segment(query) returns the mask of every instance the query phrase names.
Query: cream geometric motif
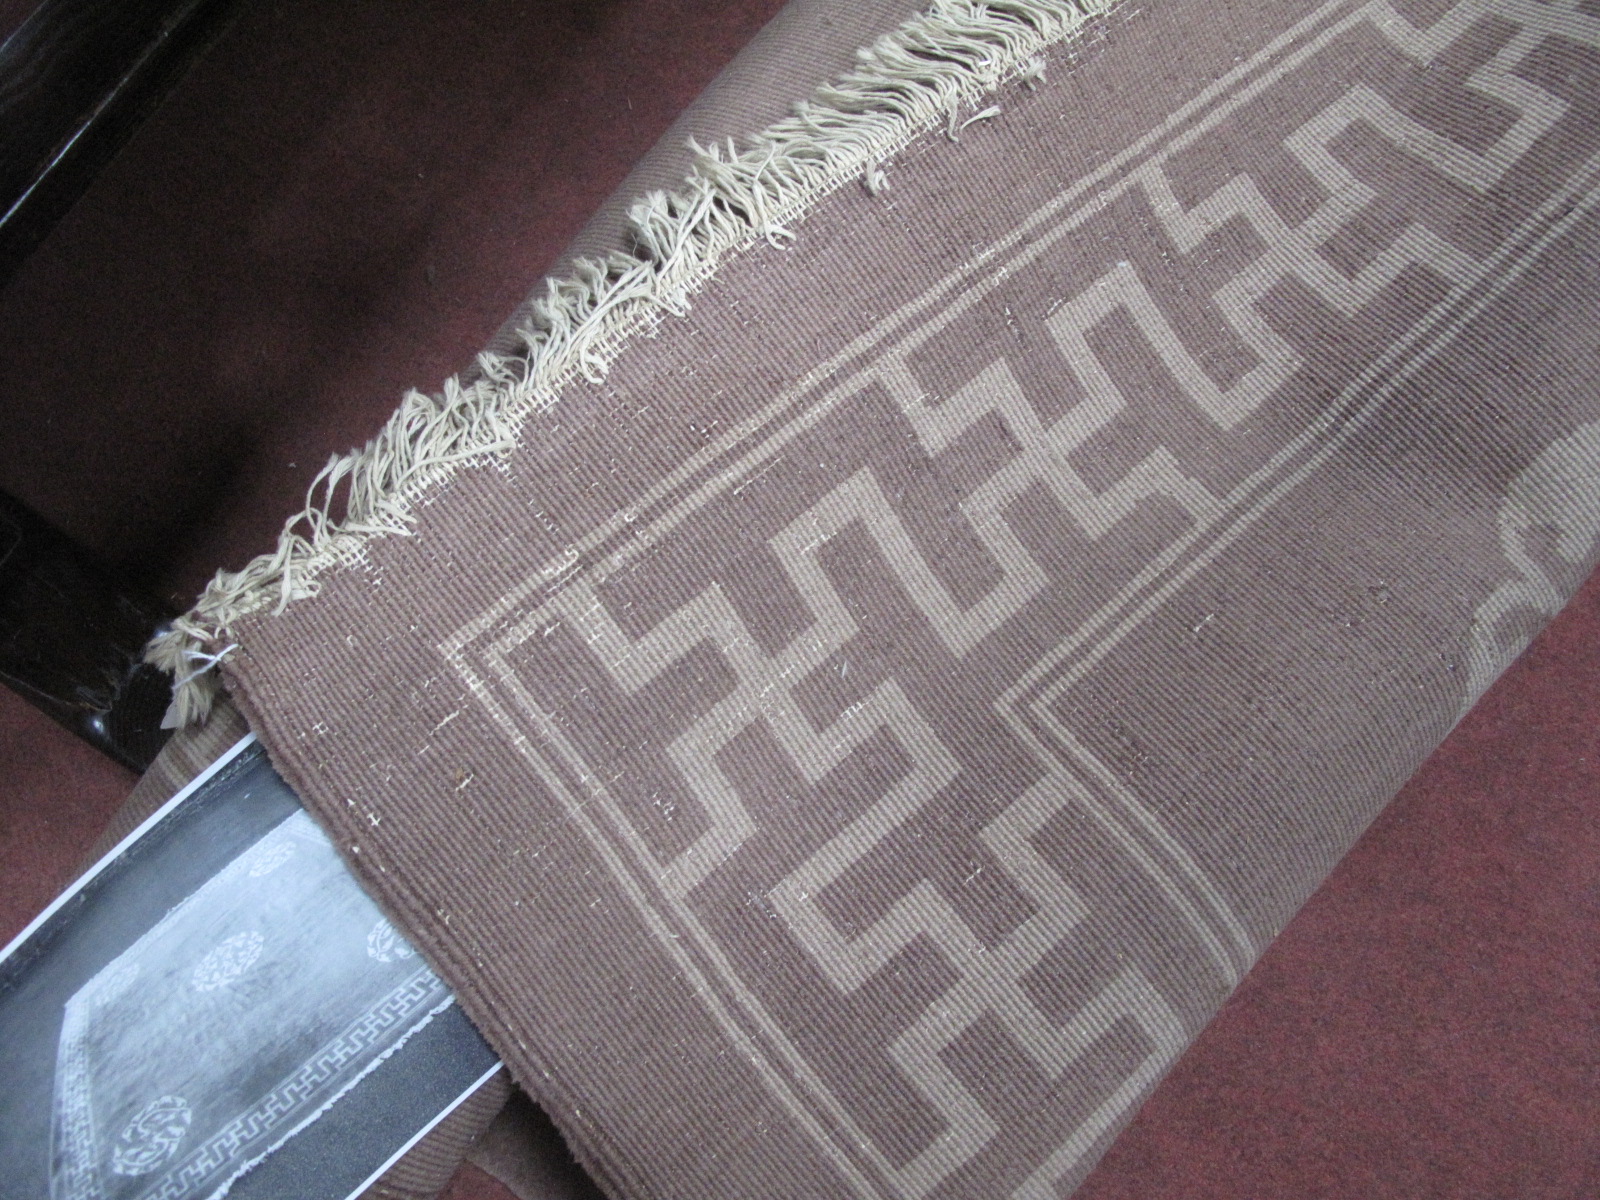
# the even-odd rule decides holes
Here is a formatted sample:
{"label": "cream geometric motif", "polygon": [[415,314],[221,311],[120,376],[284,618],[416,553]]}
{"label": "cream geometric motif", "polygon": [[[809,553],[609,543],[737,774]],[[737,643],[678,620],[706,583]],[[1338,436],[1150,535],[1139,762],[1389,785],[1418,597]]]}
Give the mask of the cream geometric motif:
{"label": "cream geometric motif", "polygon": [[960,765],[894,681],[885,682],[827,727],[816,728],[802,715],[790,689],[857,633],[856,624],[816,558],[818,549],[841,529],[860,522],[902,574],[939,597],[948,628],[959,628],[963,614],[921,559],[869,472],[852,477],[768,544],[817,619],[774,656],[764,653],[722,590],[713,585],[638,639],[621,630],[600,599],[577,584],[543,610],[541,621],[564,617],[622,688],[637,692],[698,644],[713,644],[738,679],[731,692],[668,746],[668,754],[702,804],[710,826],[687,850],[657,868],[659,886],[678,897],[694,889],[754,831],[755,823],[716,760],[719,751],[750,725],[763,721],[809,783],[822,779],[872,738],[888,732],[911,763],[900,780],[768,893],[775,911],[837,989],[852,992],[919,938],[939,949],[961,979],[887,1048],[889,1057],[946,1123],[944,1131],[904,1167],[881,1164],[907,1196],[922,1196],[979,1153],[998,1129],[994,1121],[940,1055],[981,1017],[993,1015],[1047,1077],[1056,1078],[1119,1022],[1141,1031],[1148,1061],[1168,1062],[1183,1045],[1182,1025],[1171,1007],[1137,966],[1125,966],[1066,1026],[1054,1026],[1028,997],[1022,981],[1089,913],[1080,896],[1033,848],[1029,839],[1069,803],[1070,786],[1054,778],[1035,784],[984,829],[980,840],[1038,910],[1000,945],[985,946],[939,891],[927,880],[899,899],[879,921],[853,939],[845,938],[816,904],[816,897],[915,815],[959,774]]}
{"label": "cream geometric motif", "polygon": [[540,624],[558,619],[575,631],[622,689],[637,693],[698,644],[713,645],[736,678],[734,687],[666,748],[684,783],[699,799],[710,826],[686,850],[656,868],[658,885],[671,895],[685,896],[743,844],[757,826],[718,761],[718,753],[743,730],[763,722],[808,783],[817,783],[873,738],[887,732],[911,763],[900,780],[768,894],[799,943],[840,991],[853,991],[919,937],[938,948],[962,977],[946,996],[888,1048],[889,1057],[946,1122],[945,1131],[903,1168],[883,1163],[907,1196],[923,1195],[982,1150],[997,1129],[993,1120],[942,1060],[940,1053],[982,1016],[993,1014],[1047,1077],[1057,1077],[1115,1024],[1125,1021],[1142,1032],[1150,1058],[1168,1061],[1182,1044],[1181,1024],[1169,1005],[1139,969],[1128,965],[1068,1025],[1057,1028],[1046,1019],[1022,988],[1023,977],[1088,915],[1082,899],[1033,849],[1028,839],[1068,802],[1069,788],[1054,779],[1035,785],[986,827],[981,840],[1039,910],[1000,946],[984,946],[933,884],[926,881],[901,898],[879,922],[853,940],[844,939],[815,904],[816,897],[915,815],[959,774],[960,766],[898,684],[887,680],[822,729],[803,717],[791,689],[858,634],[857,624],[817,558],[820,548],[847,526],[864,530],[949,643],[960,645],[985,618],[959,606],[926,563],[870,471],[849,478],[767,544],[815,620],[776,654],[765,653],[721,588],[713,584],[638,639],[622,630],[598,596],[577,583],[542,610]]}
{"label": "cream geometric motif", "polygon": [[[899,679],[885,677],[832,720],[813,722],[796,692],[858,638],[858,622],[823,564],[823,548],[845,533],[866,543],[944,652],[969,664],[985,659],[985,643],[1056,582],[1010,523],[1017,499],[1041,488],[1090,541],[1106,540],[1146,501],[1161,497],[1201,531],[1238,519],[1239,500],[1212,492],[1173,447],[1158,445],[1109,486],[1096,490],[1071,461],[1130,407],[1093,336],[1113,317],[1124,318],[1152,350],[1180,395],[1220,433],[1238,430],[1305,367],[1300,351],[1262,315],[1263,301],[1289,281],[1347,319],[1362,313],[1415,271],[1461,292],[1493,280],[1500,263],[1413,219],[1350,272],[1330,260],[1330,245],[1381,198],[1336,149],[1357,126],[1474,196],[1495,188],[1564,117],[1567,103],[1517,74],[1548,37],[1600,49],[1600,21],[1579,11],[1577,0],[1462,0],[1427,27],[1414,25],[1387,1],[1329,5],[1277,50],[1227,98],[1109,184],[1084,191],[1080,210],[1059,222],[1062,238],[1127,192],[1141,196],[1170,250],[1187,257],[1228,226],[1253,238],[1252,259],[1203,299],[1255,359],[1229,386],[1220,385],[1132,262],[1114,260],[1042,318],[1055,361],[1076,387],[1073,406],[1047,421],[1008,357],[991,358],[949,396],[933,397],[912,357],[1052,243],[1046,231],[1002,267],[997,254],[897,344],[874,344],[871,361],[826,401],[842,414],[866,387],[880,385],[932,460],[983,421],[1004,430],[1012,455],[957,501],[957,510],[988,558],[989,591],[974,600],[959,600],[924,553],[877,470],[853,465],[763,546],[801,606],[802,629],[768,652],[717,578],[695,578],[693,597],[640,634],[624,629],[605,601],[606,562],[638,562],[702,508],[729,500],[709,490],[671,508],[626,551],[508,598],[506,610],[463,631],[446,652],[528,755],[566,756],[566,767],[597,797],[613,782],[582,760],[506,657],[510,648],[561,628],[576,636],[624,694],[635,696],[703,646],[715,651],[733,682],[664,747],[667,760],[705,817],[689,845],[658,858],[640,836],[627,841],[682,929],[690,931],[755,1029],[769,1019],[728,964],[733,955],[692,919],[694,892],[759,832],[751,807],[721,763],[736,737],[760,725],[806,785],[817,785],[870,743],[893,742],[902,772],[764,894],[785,931],[837,996],[856,995],[913,944],[936,951],[954,980],[880,1049],[942,1124],[906,1161],[894,1161],[847,1120],[849,1107],[796,1068],[796,1086],[838,1117],[839,1138],[901,1197],[926,1196],[996,1141],[1002,1125],[949,1062],[951,1047],[980,1021],[1000,1028],[1046,1080],[1058,1080],[1115,1026],[1134,1031],[1146,1052],[1121,1085],[1030,1169],[1016,1197],[1046,1198],[1178,1052],[1188,1036],[1173,1004],[1139,966],[1118,962],[1068,1019],[1046,1017],[1024,984],[1051,951],[1100,920],[1079,884],[1051,866],[1034,843],[1048,823],[1078,802],[1085,787],[1030,741],[1040,775],[980,830],[981,849],[1028,901],[1028,915],[1005,936],[985,939],[930,877],[914,883],[862,928],[841,926],[824,896],[847,888],[851,871],[956,782],[965,768]],[[1167,161],[1256,97],[1336,38],[1362,26],[1426,69],[1487,20],[1504,38],[1464,84],[1507,114],[1480,144],[1464,145],[1427,126],[1370,86],[1350,86],[1280,139],[1283,149],[1324,192],[1307,217],[1291,223],[1250,174],[1239,171],[1198,201],[1182,199]],[[1514,488],[1501,523],[1508,558],[1520,572],[1479,615],[1488,637],[1509,606],[1543,602],[1551,592],[1523,548],[1529,529],[1542,525],[1561,532],[1560,553],[1577,561],[1600,535],[1600,491],[1575,482],[1600,459],[1600,427],[1588,428],[1540,460],[1547,469]],[[1255,947],[1213,880],[1191,878],[1167,892],[1210,889],[1213,917],[1191,917],[1200,939],[1229,931],[1222,976],[1230,984]],[[539,732],[518,729],[458,651],[491,628],[485,662]],[[808,415],[760,435],[774,457],[817,418]],[[1136,812],[1150,841],[1183,846],[1148,812]],[[766,465],[752,450],[738,469],[748,479]],[[494,623],[530,594],[539,601],[503,624]]]}
{"label": "cream geometric motif", "polygon": [[[1283,145],[1329,193],[1318,209],[1298,225],[1288,225],[1249,175],[1240,173],[1189,209],[1177,199],[1161,161],[1148,162],[1130,175],[1179,254],[1191,254],[1229,221],[1243,221],[1264,244],[1260,256],[1211,295],[1215,309],[1260,361],[1229,388],[1221,389],[1192,354],[1130,262],[1118,262],[1078,295],[1058,306],[1045,324],[1086,398],[1049,426],[1041,420],[1005,358],[992,362],[948,399],[933,405],[906,359],[910,348],[888,354],[873,372],[911,422],[926,453],[938,454],[985,416],[996,416],[1019,448],[1015,457],[961,502],[960,509],[1002,573],[1002,581],[978,606],[957,615],[918,565],[895,551],[904,538],[878,539],[897,574],[954,654],[964,654],[1041,592],[1047,581],[1001,514],[1032,485],[1044,486],[1091,539],[1098,540],[1148,498],[1166,496],[1204,527],[1223,512],[1222,501],[1184,471],[1172,449],[1158,446],[1117,483],[1100,494],[1092,491],[1068,459],[1128,407],[1126,401],[1087,336],[1116,312],[1128,315],[1188,399],[1220,429],[1229,430],[1255,411],[1303,367],[1300,355],[1259,313],[1257,303],[1286,280],[1294,278],[1341,315],[1352,317],[1384,293],[1408,267],[1422,267],[1449,283],[1466,283],[1480,264],[1421,223],[1412,223],[1353,276],[1342,273],[1321,255],[1326,244],[1379,197],[1331,149],[1334,140],[1361,123],[1449,178],[1480,192],[1494,186],[1565,113],[1566,103],[1511,73],[1552,31],[1600,46],[1600,23],[1573,13],[1574,1],[1499,0],[1494,13],[1522,28],[1467,83],[1518,114],[1508,129],[1485,150],[1472,151],[1423,126],[1369,87],[1357,86],[1286,137]],[[1484,5],[1467,0],[1426,30],[1418,30],[1382,1],[1367,8],[1375,25],[1407,54],[1426,66],[1483,16]]]}
{"label": "cream geometric motif", "polygon": [[1177,1014],[1138,967],[1127,964],[1064,1026],[1056,1026],[1035,1004],[1022,982],[1090,913],[1080,895],[1034,848],[1030,839],[1068,804],[1068,789],[1048,779],[1030,788],[982,830],[980,840],[1033,904],[1036,911],[998,945],[986,945],[931,883],[925,880],[904,895],[877,922],[851,939],[839,930],[816,903],[817,894],[860,857],[858,847],[873,843],[879,831],[859,826],[887,824],[888,813],[872,814],[835,837],[769,894],[792,931],[841,992],[853,992],[920,938],[936,948],[957,974],[959,980],[888,1046],[887,1054],[946,1123],[944,1131],[905,1165],[892,1171],[903,1194],[923,1196],[980,1152],[1000,1127],[941,1055],[983,1016],[995,1018],[1047,1078],[1056,1079],[1120,1021],[1138,1027],[1148,1045],[1147,1057],[1168,1061],[1182,1049],[1185,1033]]}
{"label": "cream geometric motif", "polygon": [[[1284,143],[1330,193],[1320,208],[1297,227],[1285,224],[1249,177],[1241,174],[1190,210],[1178,203],[1158,163],[1133,174],[1179,251],[1190,252],[1225,222],[1242,217],[1266,244],[1261,256],[1214,295],[1218,308],[1263,361],[1230,389],[1220,390],[1189,354],[1130,264],[1120,263],[1046,321],[1066,364],[1084,386],[1089,398],[1048,427],[1002,358],[947,400],[933,406],[902,355],[888,355],[876,374],[911,421],[926,452],[936,454],[985,415],[997,414],[1021,450],[960,505],[1001,574],[1001,582],[971,606],[960,606],[926,561],[869,469],[850,476],[770,542],[770,549],[808,605],[815,622],[776,655],[766,656],[716,583],[636,640],[619,628],[595,593],[580,581],[559,594],[543,612],[575,627],[622,688],[635,693],[702,641],[717,647],[740,683],[667,749],[704,806],[712,827],[662,871],[663,887],[684,895],[743,843],[755,825],[714,759],[741,730],[764,721],[809,781],[818,780],[878,729],[890,729],[933,778],[951,774],[925,724],[891,683],[828,729],[814,729],[799,716],[789,689],[857,634],[855,622],[816,561],[815,551],[848,525],[865,533],[949,651],[963,656],[1033,599],[1048,581],[1001,515],[1008,504],[1034,482],[1048,486],[1089,537],[1100,538],[1148,496],[1166,495],[1204,524],[1220,513],[1220,500],[1183,472],[1171,451],[1160,447],[1107,492],[1093,493],[1066,460],[1126,404],[1088,344],[1086,335],[1114,311],[1127,311],[1196,405],[1225,429],[1250,413],[1299,368],[1298,355],[1256,313],[1254,301],[1292,274],[1339,311],[1353,314],[1384,291],[1407,266],[1423,266],[1454,283],[1467,278],[1476,263],[1438,236],[1414,223],[1352,278],[1322,259],[1319,249],[1377,195],[1329,150],[1330,141],[1359,120],[1456,181],[1481,189],[1492,186],[1565,111],[1565,103],[1510,73],[1552,30],[1600,42],[1600,23],[1534,0],[1497,0],[1487,7],[1522,30],[1468,80],[1471,86],[1516,110],[1517,119],[1486,151],[1471,151],[1418,124],[1370,89],[1356,87],[1287,137]],[[1426,65],[1483,16],[1486,4],[1467,0],[1426,30],[1417,30],[1381,0],[1366,10],[1385,37]]]}

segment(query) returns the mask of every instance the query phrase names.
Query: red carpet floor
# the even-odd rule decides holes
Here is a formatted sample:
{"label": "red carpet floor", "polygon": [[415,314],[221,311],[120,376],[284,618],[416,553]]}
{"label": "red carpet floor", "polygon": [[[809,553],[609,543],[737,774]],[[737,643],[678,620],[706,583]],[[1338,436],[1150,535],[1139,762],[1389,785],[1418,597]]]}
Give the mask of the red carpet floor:
{"label": "red carpet floor", "polygon": [[[237,564],[266,545],[328,454],[370,436],[408,385],[429,386],[463,366],[674,116],[779,6],[776,0],[488,0],[472,5],[291,0],[253,4],[0,295],[0,484],[174,603],[185,601],[218,563]],[[1274,947],[1079,1194],[1086,1197],[1584,1198],[1600,1193],[1600,827],[1600,583],[1594,582],[1432,759]],[[49,900],[130,784],[130,776],[0,691],[0,937],[9,937]],[[499,1184],[466,1167],[452,1186],[454,1200],[503,1198]]]}

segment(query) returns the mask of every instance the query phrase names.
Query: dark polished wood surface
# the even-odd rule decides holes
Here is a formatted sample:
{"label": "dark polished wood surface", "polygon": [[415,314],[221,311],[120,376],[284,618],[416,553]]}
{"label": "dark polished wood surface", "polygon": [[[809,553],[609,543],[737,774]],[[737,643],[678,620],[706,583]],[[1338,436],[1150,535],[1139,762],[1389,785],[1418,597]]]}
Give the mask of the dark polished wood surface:
{"label": "dark polished wood surface", "polygon": [[141,663],[143,644],[169,615],[158,602],[116,578],[84,550],[10,496],[0,492],[0,682],[128,768],[144,770],[167,737],[160,724],[171,695],[167,676]]}
{"label": "dark polished wood surface", "polygon": [[44,0],[0,46],[0,283],[35,247],[236,11],[236,0]]}

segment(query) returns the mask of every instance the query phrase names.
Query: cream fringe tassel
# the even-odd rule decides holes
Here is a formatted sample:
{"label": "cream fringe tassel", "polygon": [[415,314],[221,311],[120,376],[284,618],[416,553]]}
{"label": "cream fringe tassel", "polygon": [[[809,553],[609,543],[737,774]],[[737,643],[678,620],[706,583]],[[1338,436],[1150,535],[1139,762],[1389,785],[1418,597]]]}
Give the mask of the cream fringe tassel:
{"label": "cream fringe tassel", "polygon": [[[677,193],[652,193],[635,204],[630,213],[631,251],[576,262],[568,279],[546,281],[546,296],[535,302],[516,354],[479,356],[480,377],[466,386],[453,377],[435,397],[411,390],[381,432],[360,450],[330,459],[309,488],[305,508],[286,522],[274,552],[258,557],[238,572],[219,571],[192,609],[151,641],[145,660],[175,676],[174,699],[164,724],[182,726],[205,719],[218,686],[217,667],[234,648],[227,633],[242,616],[317,595],[321,571],[359,560],[369,539],[410,533],[419,499],[466,466],[510,453],[527,416],[552,404],[565,384],[576,377],[599,382],[629,336],[688,309],[690,295],[705,285],[723,257],[763,239],[777,246],[793,237],[787,226],[836,188],[858,180],[873,194],[886,185],[882,164],[929,130],[946,129],[952,137],[970,121],[996,115],[988,108],[962,122],[959,116],[1004,82],[1043,76],[1042,51],[1070,37],[1117,0],[936,0],[931,9],[858,53],[858,66],[795,107],[794,114],[750,139],[743,149],[728,145],[695,146],[695,168]],[[331,516],[340,487],[347,489],[343,519]]]}

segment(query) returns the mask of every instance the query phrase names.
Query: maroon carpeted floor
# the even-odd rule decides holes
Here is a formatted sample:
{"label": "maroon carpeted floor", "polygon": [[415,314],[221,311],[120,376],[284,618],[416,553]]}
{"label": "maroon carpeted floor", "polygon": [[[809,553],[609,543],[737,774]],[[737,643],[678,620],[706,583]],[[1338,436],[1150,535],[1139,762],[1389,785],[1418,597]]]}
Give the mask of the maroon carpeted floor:
{"label": "maroon carpeted floor", "polygon": [[[216,567],[263,549],[327,455],[368,437],[410,383],[428,387],[466,362],[664,127],[779,6],[778,0],[483,0],[475,4],[260,2],[243,16],[0,295],[0,484],[126,571],[180,602]],[[1600,1192],[1600,840],[1593,801],[1600,772],[1600,584],[1594,583],[1437,754],[1269,954],[1080,1194],[1087,1197],[1545,1197],[1578,1200]],[[51,897],[131,782],[129,776],[0,692],[0,937],[8,937]],[[468,1167],[452,1187],[454,1200],[504,1196],[498,1185]]]}

